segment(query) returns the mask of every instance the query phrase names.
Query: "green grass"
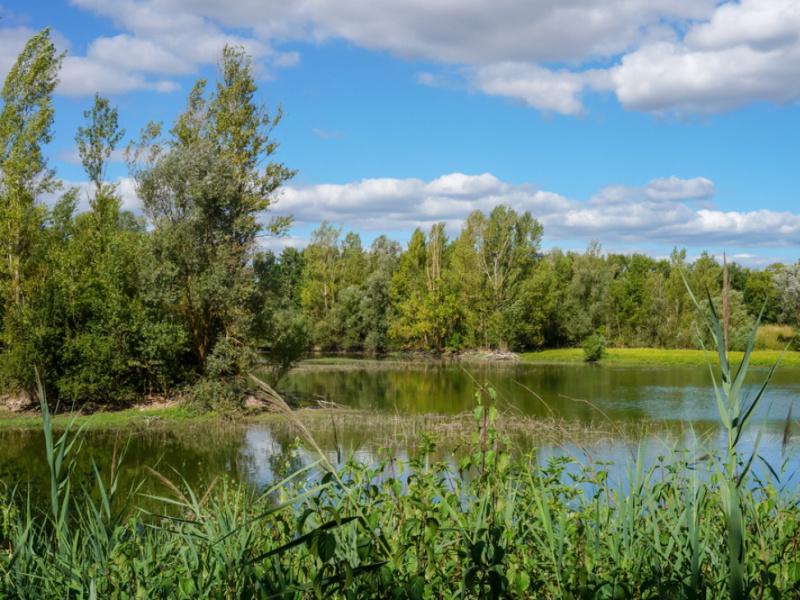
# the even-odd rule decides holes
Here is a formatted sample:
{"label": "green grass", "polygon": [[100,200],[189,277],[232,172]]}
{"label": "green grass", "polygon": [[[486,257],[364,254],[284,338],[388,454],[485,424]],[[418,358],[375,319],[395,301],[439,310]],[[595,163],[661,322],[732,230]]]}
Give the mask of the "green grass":
{"label": "green grass", "polygon": [[[641,451],[628,462],[626,483],[608,475],[608,464],[557,456],[542,465],[534,454],[514,455],[497,426],[492,389],[477,398],[471,429],[453,460],[437,462],[435,436],[417,430],[418,445],[402,459],[389,452],[374,466],[355,459],[336,469],[322,455],[314,466],[326,477],[309,479],[289,456],[274,465],[277,478],[295,472],[267,493],[257,495],[222,479],[207,489],[193,490],[174,473],[151,474],[163,483],[164,492],[147,498],[161,507],[150,512],[137,508],[142,496],[119,485],[118,473],[125,466],[123,449],[108,473],[98,471],[87,482],[71,466],[80,451],[80,432],[74,422],[65,435],[52,435],[43,409],[54,502],[40,510],[27,508],[25,489],[0,489],[0,598],[48,598],[326,598],[708,598],[740,597],[728,592],[728,518],[721,508],[728,500],[727,476],[713,457],[676,452],[650,465]],[[745,473],[737,499],[746,512],[740,580],[748,597],[796,597],[800,589],[800,509],[796,492],[782,490],[774,478],[756,479]],[[316,441],[306,436],[306,447],[313,455]]]}
{"label": "green grass", "polygon": [[[88,430],[112,429],[122,429],[167,424],[194,423],[204,421],[211,421],[222,417],[215,413],[199,413],[182,406],[160,408],[133,408],[115,411],[101,411],[87,415],[71,413],[63,413],[53,417],[53,424],[56,429],[63,429],[69,421],[74,419],[76,425],[81,426]],[[17,429],[39,429],[42,425],[41,415],[37,412],[16,413],[12,412],[0,412],[0,430]]]}
{"label": "green grass", "polygon": [[[705,353],[701,350],[683,349],[628,348],[608,348],[600,364],[627,366],[657,366],[682,365],[705,366],[708,359],[715,360],[717,355],[710,353]],[[563,348],[524,353],[520,356],[523,362],[549,364],[584,363],[583,349],[579,348]],[[751,362],[753,366],[770,367],[777,361],[782,352],[775,350],[757,350],[752,353]],[[800,352],[787,351],[783,357],[781,364],[785,367],[800,367]],[[743,352],[729,352],[731,363],[738,363],[742,359]]]}

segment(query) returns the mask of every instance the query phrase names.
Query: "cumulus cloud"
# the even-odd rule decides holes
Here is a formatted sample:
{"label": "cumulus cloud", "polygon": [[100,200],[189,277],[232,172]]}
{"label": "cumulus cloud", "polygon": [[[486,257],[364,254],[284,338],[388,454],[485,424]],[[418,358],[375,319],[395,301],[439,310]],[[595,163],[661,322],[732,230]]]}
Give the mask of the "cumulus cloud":
{"label": "cumulus cloud", "polygon": [[[416,226],[425,229],[438,222],[445,222],[451,235],[456,235],[470,213],[478,209],[488,214],[496,205],[505,204],[520,212],[528,211],[544,225],[546,240],[553,242],[564,240],[598,240],[605,245],[627,244],[639,247],[655,244],[680,245],[703,249],[715,246],[742,248],[784,248],[800,245],[800,214],[787,211],[759,210],[743,212],[697,205],[698,201],[708,201],[714,193],[713,182],[703,177],[681,178],[674,176],[652,180],[641,186],[616,185],[605,187],[586,200],[575,199],[525,183],[520,184],[504,182],[490,173],[477,174],[449,173],[429,181],[415,178],[376,178],[341,184],[293,185],[281,190],[273,214],[293,216],[296,226],[304,232],[326,220],[361,232],[409,234]],[[142,207],[131,178],[120,177],[115,181],[125,209],[141,215]],[[89,182],[64,180],[61,191],[44,199],[51,206],[68,187],[79,188],[79,210],[86,210],[92,190]],[[302,248],[308,243],[305,238],[293,235],[283,237],[265,236],[259,240],[263,248],[279,251],[288,246]],[[756,254],[743,252],[737,260],[756,265]]]}
{"label": "cumulus cloud", "polygon": [[[256,60],[266,78],[277,69],[298,65],[301,55],[276,49],[285,41],[321,42],[341,38],[366,49],[390,52],[398,57],[427,60],[435,67],[417,75],[421,84],[471,88],[487,94],[511,98],[543,111],[577,116],[585,111],[583,96],[590,91],[610,92],[628,109],[660,113],[714,113],[757,101],[794,102],[800,99],[800,4],[795,0],[744,0],[719,3],[714,0],[572,0],[372,0],[307,0],[291,3],[272,0],[71,0],[74,5],[111,20],[121,33],[92,40],[84,55],[74,55],[66,62],[61,90],[64,94],[119,93],[139,89],[169,91],[175,88],[174,77],[194,73],[204,65],[214,64],[224,43],[242,45]],[[23,28],[0,29],[0,73],[7,68],[28,31]]]}
{"label": "cumulus cloud", "polygon": [[4,80],[6,76],[14,64],[18,55],[23,48],[26,42],[35,32],[27,27],[10,27],[8,28],[0,28],[0,79]]}
{"label": "cumulus cloud", "polygon": [[486,94],[504,96],[518,99],[535,108],[558,113],[575,115],[584,111],[580,96],[585,84],[581,75],[564,70],[557,72],[526,63],[499,63],[478,68],[474,72],[472,78],[474,85]]}
{"label": "cumulus cloud", "polygon": [[267,236],[259,238],[259,245],[262,250],[269,250],[279,255],[284,249],[290,247],[298,249],[303,249],[308,243],[307,239],[297,236]]}
{"label": "cumulus cloud", "polygon": [[702,177],[684,179],[676,177],[655,179],[642,186],[608,186],[587,200],[577,200],[527,184],[513,184],[502,181],[488,173],[473,175],[451,173],[430,181],[418,179],[367,179],[352,183],[294,186],[285,189],[277,205],[278,212],[294,215],[297,222],[310,225],[325,219],[357,229],[382,233],[391,222],[393,229],[409,231],[415,227],[426,227],[443,220],[454,234],[473,210],[489,211],[498,204],[507,204],[519,211],[529,211],[544,224],[546,237],[550,239],[598,239],[605,243],[659,243],[706,247],[713,244],[728,244],[738,247],[769,247],[800,244],[800,214],[763,210],[745,212],[729,211],[697,206],[697,201],[708,201],[714,193],[713,182]]}
{"label": "cumulus cloud", "polygon": [[[216,64],[222,48],[227,44],[241,46],[255,59],[261,76],[270,77],[275,70],[297,66],[300,59],[298,52],[279,52],[272,47],[269,41],[250,34],[243,35],[226,30],[217,20],[210,19],[187,3],[182,10],[171,11],[161,0],[73,0],[73,4],[108,18],[123,32],[116,35],[98,37],[90,42],[85,52],[80,54],[73,51],[68,40],[56,32],[57,47],[68,52],[60,76],[59,93],[69,96],[83,96],[95,93],[120,94],[140,90],[171,92],[178,88],[174,77],[196,73],[202,66]],[[0,77],[7,73],[25,42],[35,32],[25,27],[0,27]],[[253,30],[253,22],[240,25],[246,29]]]}

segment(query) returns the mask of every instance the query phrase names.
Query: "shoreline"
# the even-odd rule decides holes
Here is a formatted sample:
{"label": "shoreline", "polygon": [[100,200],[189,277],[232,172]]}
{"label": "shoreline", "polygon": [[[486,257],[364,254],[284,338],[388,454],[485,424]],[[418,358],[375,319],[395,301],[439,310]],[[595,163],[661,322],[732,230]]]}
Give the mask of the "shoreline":
{"label": "shoreline", "polygon": [[[445,364],[482,364],[500,367],[561,365],[582,366],[589,368],[618,367],[665,367],[676,366],[707,367],[708,360],[716,361],[716,354],[699,350],[681,349],[631,348],[609,348],[601,361],[591,364],[584,361],[582,348],[564,348],[514,354],[473,351],[460,355],[454,354],[437,357],[429,355],[393,353],[384,357],[354,356],[335,356],[311,357],[300,362],[292,371],[301,372],[306,371],[329,372],[370,369],[416,369]],[[99,410],[91,413],[71,412],[58,415],[53,418],[57,427],[63,427],[72,417],[78,425],[97,430],[131,429],[213,422],[246,423],[270,418],[268,412],[200,412],[181,402],[154,403],[143,401],[123,408]],[[16,410],[0,404],[0,431],[38,429],[41,424],[39,411],[34,408]],[[782,354],[774,350],[757,350],[752,353],[751,367],[770,368]],[[800,352],[788,351],[783,354],[780,368],[800,368]],[[741,358],[742,352],[731,352],[730,357],[733,367]],[[314,408],[300,410],[325,411],[325,409]]]}

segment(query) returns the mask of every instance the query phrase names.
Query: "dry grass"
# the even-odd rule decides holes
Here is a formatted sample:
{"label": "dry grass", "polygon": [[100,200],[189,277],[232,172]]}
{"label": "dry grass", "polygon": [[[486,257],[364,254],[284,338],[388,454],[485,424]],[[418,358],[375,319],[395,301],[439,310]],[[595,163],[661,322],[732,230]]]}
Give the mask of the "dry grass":
{"label": "dry grass", "polygon": [[788,325],[763,325],[758,328],[756,343],[756,348],[760,350],[783,350],[786,346],[796,335],[794,328]]}
{"label": "dry grass", "polygon": [[[475,431],[474,416],[468,412],[452,415],[421,414],[417,415],[401,415],[349,409],[300,409],[288,414],[266,414],[253,418],[257,422],[268,423],[275,433],[305,437],[297,422],[326,448],[335,448],[340,446],[373,449],[386,447],[413,450],[427,439],[435,439],[441,448],[454,448],[468,442]],[[656,423],[604,421],[591,424],[551,417],[536,417],[507,412],[499,414],[496,424],[499,433],[509,437],[513,445],[522,448],[541,446],[561,446],[567,444],[579,446],[615,441],[622,439],[639,440],[650,434],[666,433],[666,425]]]}

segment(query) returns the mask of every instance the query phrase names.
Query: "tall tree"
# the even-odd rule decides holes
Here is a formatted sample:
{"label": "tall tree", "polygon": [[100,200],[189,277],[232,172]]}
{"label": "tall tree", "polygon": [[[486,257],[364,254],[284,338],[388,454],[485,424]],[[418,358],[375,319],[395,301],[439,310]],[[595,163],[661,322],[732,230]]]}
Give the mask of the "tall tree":
{"label": "tall tree", "polygon": [[513,320],[506,312],[512,304],[520,284],[526,279],[535,262],[543,230],[541,224],[527,212],[519,214],[508,206],[499,205],[492,210],[488,217],[479,211],[473,212],[467,219],[458,242],[460,271],[480,276],[480,281],[472,283],[468,295],[478,293],[480,297],[476,306],[479,314],[480,342],[482,346],[507,348],[509,341],[507,331],[513,324],[509,319]]}
{"label": "tall tree", "polygon": [[2,111],[0,115],[0,249],[3,259],[0,263],[0,317],[2,321],[2,344],[14,352],[4,351],[5,359],[14,366],[4,371],[13,381],[26,387],[32,382],[30,374],[34,356],[25,357],[29,324],[25,322],[24,301],[38,283],[36,255],[47,211],[40,201],[41,194],[55,191],[58,187],[53,170],[49,166],[42,148],[51,141],[54,112],[52,95],[58,81],[58,73],[62,57],[56,51],[49,29],[44,29],[29,40],[8,74],[2,90]]}
{"label": "tall tree", "polygon": [[23,300],[25,270],[46,213],[45,209],[38,201],[40,194],[54,191],[57,187],[54,172],[49,166],[42,147],[51,141],[54,113],[52,94],[58,81],[58,72],[61,60],[51,39],[49,29],[45,29],[30,39],[7,76],[2,92],[3,107],[0,113],[0,220],[3,234],[0,238],[5,259],[3,272],[9,299],[18,306]]}
{"label": "tall tree", "polygon": [[[173,308],[184,322],[199,371],[223,375],[235,374],[248,366],[253,359],[252,334],[257,321],[251,307],[256,290],[252,264],[258,237],[265,228],[261,221],[274,201],[274,192],[294,173],[272,158],[278,146],[270,134],[280,120],[280,110],[274,118],[255,100],[256,86],[250,58],[240,48],[226,47],[223,52],[219,77],[215,90],[207,95],[205,80],[199,80],[190,94],[186,111],[178,118],[167,144],[160,140],[160,126],[148,126],[138,146],[129,153],[131,167],[145,211],[153,225],[153,243],[157,267],[156,284],[164,290],[165,309]],[[286,218],[272,218],[265,227],[272,234],[284,233],[289,222]]]}
{"label": "tall tree", "polygon": [[333,338],[333,325],[331,321],[331,313],[336,303],[341,281],[341,263],[339,239],[342,230],[324,221],[318,228],[313,231],[309,243],[304,252],[304,272],[301,290],[301,304],[314,324],[315,332],[314,337],[317,344],[324,347],[335,346]]}

